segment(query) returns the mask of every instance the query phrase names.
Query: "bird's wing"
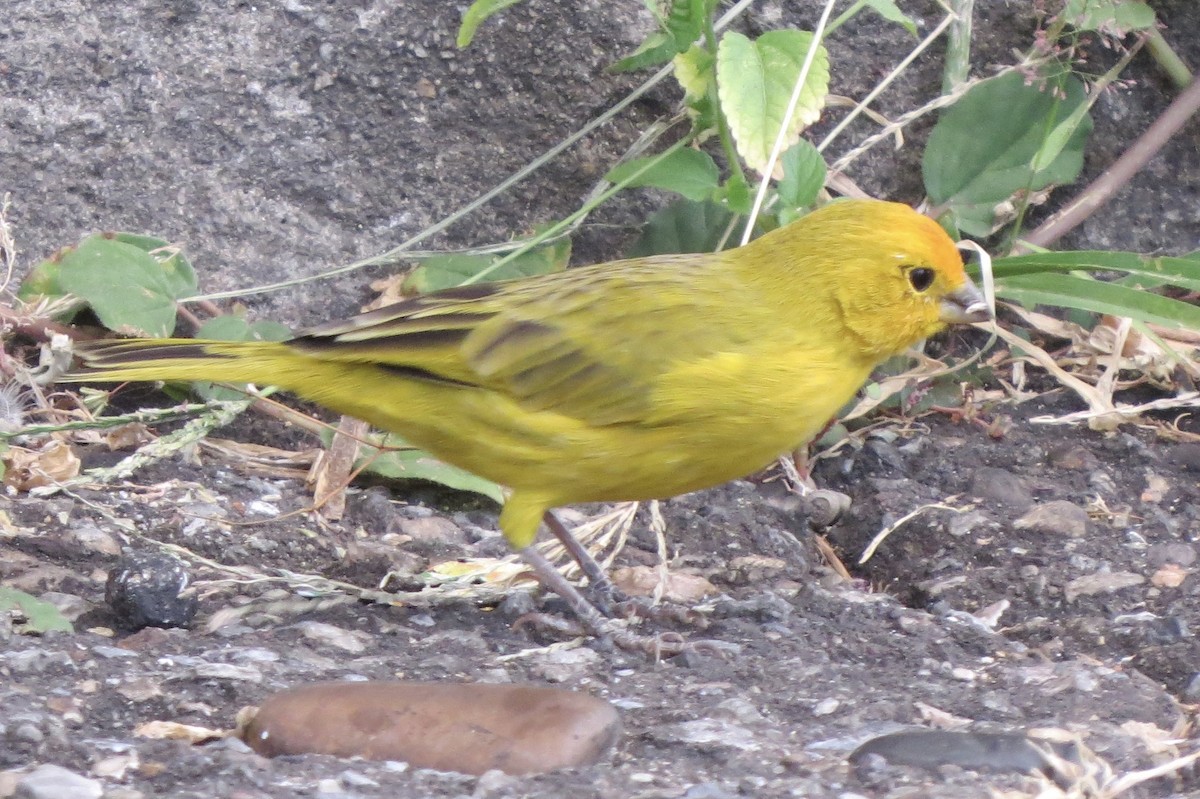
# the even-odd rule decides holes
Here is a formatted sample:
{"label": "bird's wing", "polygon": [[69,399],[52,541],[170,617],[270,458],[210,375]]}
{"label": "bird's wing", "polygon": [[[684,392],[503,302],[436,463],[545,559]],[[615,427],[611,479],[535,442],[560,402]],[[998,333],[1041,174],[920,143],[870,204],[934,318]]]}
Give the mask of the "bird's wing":
{"label": "bird's wing", "polygon": [[678,268],[663,268],[673,262],[669,257],[647,262],[649,269],[586,268],[539,279],[465,287],[418,297],[342,322],[312,329],[291,344],[321,358],[375,363],[411,377],[483,388],[511,398],[530,411],[554,411],[594,425],[630,424],[650,418],[656,385],[670,371],[725,353],[742,350],[750,343],[732,326],[723,324],[737,298],[729,295],[736,288],[727,279],[694,281],[695,256],[678,260]]}

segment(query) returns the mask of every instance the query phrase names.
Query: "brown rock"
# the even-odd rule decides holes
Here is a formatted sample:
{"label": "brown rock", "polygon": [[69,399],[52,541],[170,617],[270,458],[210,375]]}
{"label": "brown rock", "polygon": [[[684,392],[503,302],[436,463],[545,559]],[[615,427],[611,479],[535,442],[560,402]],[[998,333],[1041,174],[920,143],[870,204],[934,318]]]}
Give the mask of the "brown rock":
{"label": "brown rock", "polygon": [[1050,464],[1058,468],[1080,471],[1095,469],[1098,464],[1097,457],[1088,449],[1079,443],[1069,443],[1053,448],[1048,454],[1048,460]]}
{"label": "brown rock", "polygon": [[717,592],[716,587],[702,575],[679,571],[667,571],[664,575],[657,567],[639,566],[615,568],[612,573],[612,580],[617,587],[631,596],[648,597],[653,596],[662,584],[662,599],[668,602],[687,605],[696,603],[706,596]]}
{"label": "brown rock", "polygon": [[265,756],[317,753],[407,762],[413,766],[478,775],[495,768],[513,775],[533,774],[594,763],[616,742],[621,730],[620,718],[611,704],[584,694],[558,689],[519,685],[454,683],[382,682],[335,682],[303,686],[268,696],[241,735],[252,749]]}
{"label": "brown rock", "polygon": [[1064,586],[1064,597],[1069,602],[1074,602],[1078,597],[1114,593],[1123,589],[1140,585],[1146,582],[1145,577],[1139,574],[1128,572],[1099,572],[1090,575],[1086,575],[1072,580]]}
{"label": "brown rock", "polygon": [[429,516],[420,518],[402,518],[397,521],[396,526],[400,533],[409,536],[415,541],[424,543],[462,545],[467,543],[467,537],[464,531],[453,522],[443,517],[435,516]]}
{"label": "brown rock", "polygon": [[1184,567],[1192,567],[1198,559],[1196,546],[1182,542],[1161,542],[1152,545],[1147,549],[1146,556],[1147,563],[1155,567],[1172,564]]}
{"label": "brown rock", "polygon": [[1072,502],[1064,500],[1056,500],[1037,505],[1014,522],[1014,527],[1019,530],[1027,530],[1053,535],[1061,535],[1074,538],[1086,537],[1089,517],[1085,510]]}
{"label": "brown rock", "polygon": [[1189,442],[1178,445],[1169,451],[1167,455],[1167,460],[1185,471],[1200,472],[1200,443]]}
{"label": "brown rock", "polygon": [[970,491],[972,496],[997,503],[1012,510],[1023,511],[1029,508],[1033,503],[1032,491],[1024,480],[1007,470],[991,467],[980,467],[973,475]]}
{"label": "brown rock", "polygon": [[1189,570],[1174,564],[1168,564],[1155,571],[1149,580],[1153,586],[1161,588],[1177,588],[1182,584],[1189,574]]}

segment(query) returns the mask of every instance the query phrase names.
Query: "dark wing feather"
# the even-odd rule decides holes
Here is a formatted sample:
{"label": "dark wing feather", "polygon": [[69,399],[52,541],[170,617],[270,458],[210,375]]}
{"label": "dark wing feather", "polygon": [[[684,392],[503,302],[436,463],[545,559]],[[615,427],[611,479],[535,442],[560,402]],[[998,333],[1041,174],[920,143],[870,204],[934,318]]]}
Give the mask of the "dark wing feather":
{"label": "dark wing feather", "polygon": [[[480,387],[512,399],[528,410],[557,412],[596,425],[631,423],[648,418],[658,377],[678,364],[745,347],[747,343],[716,321],[719,308],[727,311],[739,286],[719,269],[709,271],[705,280],[696,282],[694,271],[713,265],[692,255],[678,259],[667,257],[574,270],[541,278],[465,287],[418,297],[344,321],[313,328],[289,343],[301,350],[328,359],[375,363],[408,376]],[[696,325],[695,316],[713,319],[715,324]]]}

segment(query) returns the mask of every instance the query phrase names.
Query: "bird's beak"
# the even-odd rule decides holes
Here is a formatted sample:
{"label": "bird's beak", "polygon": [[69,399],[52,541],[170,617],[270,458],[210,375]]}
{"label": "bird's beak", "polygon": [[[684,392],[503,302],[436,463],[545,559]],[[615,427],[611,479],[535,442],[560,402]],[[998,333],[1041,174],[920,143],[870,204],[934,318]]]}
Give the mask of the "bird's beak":
{"label": "bird's beak", "polygon": [[960,288],[947,295],[941,300],[939,310],[939,320],[946,324],[962,324],[988,321],[994,318],[983,296],[976,286],[968,279]]}

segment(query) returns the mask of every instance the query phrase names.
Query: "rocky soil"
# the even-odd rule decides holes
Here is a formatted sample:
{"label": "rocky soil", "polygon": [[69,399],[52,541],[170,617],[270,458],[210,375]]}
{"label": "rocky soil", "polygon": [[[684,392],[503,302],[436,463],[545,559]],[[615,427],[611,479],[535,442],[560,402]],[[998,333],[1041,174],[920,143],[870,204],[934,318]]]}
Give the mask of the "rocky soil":
{"label": "rocky soil", "polygon": [[[1080,410],[1080,400],[1041,375],[1031,375],[1028,401],[1014,405],[988,384],[967,415],[937,412],[893,422],[816,462],[816,482],[852,497],[851,509],[818,539],[804,505],[770,474],[662,503],[668,571],[707,579],[716,591],[699,605],[707,625],[650,627],[730,645],[661,661],[516,622],[530,610],[564,611],[525,583],[463,586],[458,597],[414,591],[430,565],[505,555],[490,502],[426,487],[362,484],[351,490],[344,519],[327,524],[304,512],[312,498],[300,479],[247,471],[247,458],[203,449],[148,466],[124,481],[44,497],[10,491],[0,502],[0,583],[51,600],[73,623],[74,631],[24,635],[20,616],[0,617],[0,797],[568,797],[957,797],[1081,790],[1195,750],[1193,713],[1200,696],[1200,544],[1200,428],[1187,416],[1172,439],[1160,435],[1175,411],[1104,433],[1035,421]],[[484,28],[476,49],[453,50],[459,7],[437,3],[91,4],[13,0],[0,42],[0,171],[23,267],[94,229],[137,229],[184,243],[210,291],[317,272],[390,247],[483,191],[617,99],[633,83],[602,68],[638,42],[648,23],[635,4],[529,2]],[[264,759],[233,738],[202,744],[145,735],[152,720],[230,730],[238,710],[279,690],[314,681],[364,678],[522,682],[571,688],[612,702],[625,728],[613,751],[594,766],[531,777],[470,776],[318,754]],[[1200,246],[1200,131],[1194,123],[1067,245],[1184,253]],[[646,122],[673,101],[663,88],[550,169],[436,241],[445,246],[492,242],[571,208]],[[125,630],[104,592],[122,551],[177,556],[199,603],[188,628]],[[1173,96],[1151,63],[1139,56],[1134,87],[1101,97],[1085,180],[1102,170]],[[369,296],[360,273],[246,300],[252,315],[303,325],[353,311]],[[911,46],[892,28],[865,19],[833,47],[835,90],[859,95]],[[1056,768],[1039,749],[982,738],[917,742],[925,765],[888,765],[880,754],[848,759],[865,740],[916,729],[1045,735],[1080,742]],[[642,196],[601,211],[576,242],[577,262],[616,257],[657,197]],[[1024,3],[979,3],[977,64],[1003,61],[1033,33]],[[918,200],[917,146],[860,163],[853,178],[878,196]],[[220,436],[300,451],[314,443],[282,423],[243,416]],[[1154,3],[1182,53],[1200,65],[1200,16],[1192,2]],[[937,90],[941,57],[929,56],[880,107],[894,115]],[[661,547],[643,507],[616,566],[658,569]],[[1135,797],[1200,796],[1200,778],[1186,766],[1121,794]],[[773,26],[796,11],[765,3],[748,24]],[[121,456],[80,446],[85,467],[110,464]],[[856,562],[872,536],[896,526],[865,566]],[[941,346],[960,357],[984,340],[962,336]],[[124,398],[127,408],[171,401],[137,390]],[[849,566],[853,579],[838,576],[823,548]],[[1145,386],[1122,398],[1141,402],[1159,395]],[[912,3],[914,12],[935,20],[933,3]]]}

